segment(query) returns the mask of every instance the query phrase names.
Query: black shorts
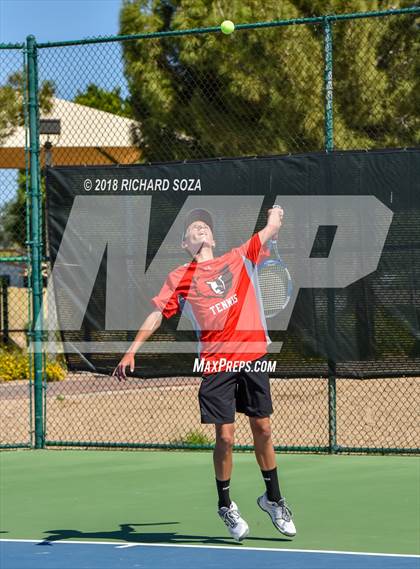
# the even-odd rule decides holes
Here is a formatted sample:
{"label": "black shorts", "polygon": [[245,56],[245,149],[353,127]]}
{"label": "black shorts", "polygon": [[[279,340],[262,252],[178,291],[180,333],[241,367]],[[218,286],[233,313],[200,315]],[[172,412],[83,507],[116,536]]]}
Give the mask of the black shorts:
{"label": "black shorts", "polygon": [[245,368],[238,372],[220,372],[204,376],[199,389],[199,400],[201,416],[201,423],[219,424],[228,423],[233,423],[235,419],[235,411],[251,417],[267,417],[273,412],[268,371],[254,371],[255,363],[266,359],[266,355],[250,363],[251,370]]}

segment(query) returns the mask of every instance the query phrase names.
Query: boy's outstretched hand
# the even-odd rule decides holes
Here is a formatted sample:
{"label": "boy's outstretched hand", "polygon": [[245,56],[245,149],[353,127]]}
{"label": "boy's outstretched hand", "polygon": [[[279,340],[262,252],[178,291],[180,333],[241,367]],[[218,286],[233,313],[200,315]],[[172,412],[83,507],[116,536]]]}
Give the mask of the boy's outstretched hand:
{"label": "boy's outstretched hand", "polygon": [[112,376],[117,378],[120,382],[122,379],[127,380],[126,371],[126,367],[129,366],[130,372],[133,372],[135,367],[135,356],[133,352],[128,352],[123,357],[118,365],[113,372]]}

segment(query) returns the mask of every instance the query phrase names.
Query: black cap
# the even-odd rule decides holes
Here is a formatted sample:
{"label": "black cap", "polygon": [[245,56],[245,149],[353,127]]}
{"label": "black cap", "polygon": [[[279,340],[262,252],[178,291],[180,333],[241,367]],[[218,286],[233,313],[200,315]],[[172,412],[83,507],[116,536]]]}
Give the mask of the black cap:
{"label": "black cap", "polygon": [[208,210],[198,208],[192,210],[186,215],[184,224],[183,239],[184,241],[186,232],[189,226],[196,221],[202,221],[206,223],[211,229],[213,232],[213,221],[211,215]]}

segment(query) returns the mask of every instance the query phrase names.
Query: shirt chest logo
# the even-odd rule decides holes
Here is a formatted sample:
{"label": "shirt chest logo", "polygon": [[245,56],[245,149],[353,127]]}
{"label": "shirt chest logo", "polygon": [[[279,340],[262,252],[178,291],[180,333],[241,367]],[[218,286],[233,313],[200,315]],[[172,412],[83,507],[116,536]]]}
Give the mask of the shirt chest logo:
{"label": "shirt chest logo", "polygon": [[210,286],[211,290],[216,294],[219,295],[223,295],[226,289],[226,285],[221,274],[216,280],[212,281],[206,281],[206,284]]}
{"label": "shirt chest logo", "polygon": [[229,292],[232,286],[232,274],[227,264],[214,279],[206,280],[203,278],[194,278],[193,286],[198,296],[213,298],[221,297],[224,298]]}

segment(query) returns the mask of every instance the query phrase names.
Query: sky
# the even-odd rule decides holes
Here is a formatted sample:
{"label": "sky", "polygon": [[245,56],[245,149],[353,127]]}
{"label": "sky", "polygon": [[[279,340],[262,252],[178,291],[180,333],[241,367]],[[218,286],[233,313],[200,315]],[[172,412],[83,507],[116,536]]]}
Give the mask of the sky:
{"label": "sky", "polygon": [[112,35],[118,33],[118,26],[119,10],[123,0],[0,0],[0,43],[19,43],[25,41],[26,35],[33,34],[39,42],[54,41],[73,39],[77,39],[99,35]]}
{"label": "sky", "polygon": [[[38,42],[82,39],[87,37],[118,34],[119,12],[123,0],[0,0],[0,43],[24,43],[28,34],[33,34]],[[117,86],[121,87],[123,95],[127,93],[121,60],[121,51],[118,44],[109,44],[103,49],[97,47],[55,49],[41,52],[39,59],[40,79],[52,79],[56,85],[56,96],[72,100],[78,91],[85,89],[90,81],[108,89]],[[0,84],[4,83],[12,72],[21,69],[22,57],[20,51],[0,51]],[[0,205],[12,198],[16,190],[16,170],[0,170]]]}
{"label": "sky", "polygon": [[[123,0],[0,0],[0,43],[23,43],[29,34],[34,35],[38,43],[51,41],[74,40],[98,36],[118,34],[120,8]],[[56,97],[71,99],[91,81],[108,90],[119,85],[126,93],[126,85],[123,73],[120,44],[114,43],[100,46],[78,47],[49,50],[40,50],[38,55],[40,82],[45,79],[54,81],[56,88]],[[10,73],[21,67],[21,56],[18,51],[0,54],[4,57],[0,66],[0,84],[5,82]]]}

